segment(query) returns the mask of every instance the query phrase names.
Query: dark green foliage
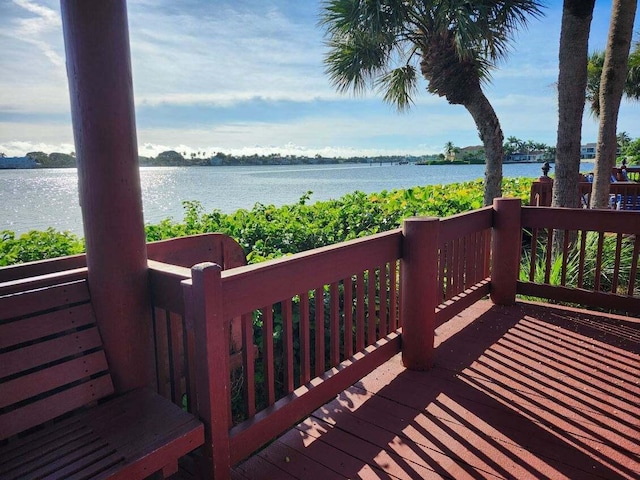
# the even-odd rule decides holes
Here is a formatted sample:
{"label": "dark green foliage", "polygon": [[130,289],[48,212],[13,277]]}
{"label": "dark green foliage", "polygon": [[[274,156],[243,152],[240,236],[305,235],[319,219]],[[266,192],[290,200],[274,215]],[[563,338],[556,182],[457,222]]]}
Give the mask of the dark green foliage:
{"label": "dark green foliage", "polygon": [[15,232],[9,231],[4,231],[0,232],[0,266],[6,266],[14,264],[81,253],[84,251],[84,242],[72,233],[55,231],[52,227],[44,231],[33,231],[23,234],[16,238]]}
{"label": "dark green foliage", "polygon": [[[257,203],[251,210],[241,209],[229,215],[216,210],[206,214],[199,202],[184,202],[185,214],[183,223],[164,220],[158,224],[147,226],[147,237],[149,241],[207,232],[222,232],[234,238],[244,249],[250,263],[254,263],[393,229],[400,226],[403,218],[419,215],[444,217],[482,207],[482,182],[478,181],[457,184],[429,186],[367,194],[357,191],[337,199],[309,204],[310,192],[302,196],[298,203],[279,207]],[[502,185],[506,195],[527,199],[532,179],[506,179]]]}
{"label": "dark green foliage", "polygon": [[[241,209],[228,215],[216,210],[205,212],[200,202],[184,201],[185,216],[180,223],[167,218],[156,224],[146,226],[147,240],[152,241],[208,232],[222,232],[235,239],[243,247],[248,259],[252,263],[389,230],[400,226],[403,218],[420,215],[444,217],[482,207],[483,190],[481,180],[456,184],[427,186],[369,194],[356,191],[335,200],[310,203],[311,191],[302,196],[298,203],[279,207],[257,203],[251,210]],[[83,244],[75,235],[49,229],[44,232],[31,232],[16,238],[14,232],[4,231],[0,240],[0,265],[4,265],[79,253],[83,250]],[[506,179],[503,183],[504,195],[528,199],[532,179]]]}

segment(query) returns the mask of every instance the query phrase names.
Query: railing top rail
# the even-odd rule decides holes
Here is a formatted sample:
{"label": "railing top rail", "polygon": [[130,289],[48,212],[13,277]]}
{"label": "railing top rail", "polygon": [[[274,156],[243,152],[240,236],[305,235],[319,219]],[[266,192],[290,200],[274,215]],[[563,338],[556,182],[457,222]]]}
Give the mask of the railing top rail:
{"label": "railing top rail", "polygon": [[439,236],[441,244],[467,235],[487,229],[492,227],[493,221],[493,207],[489,206],[480,209],[462,213],[441,219],[440,226]]}
{"label": "railing top rail", "polygon": [[595,210],[545,207],[522,207],[522,226],[526,228],[550,228],[562,230],[586,230],[628,234],[640,234],[640,219],[639,212],[629,211]]}
{"label": "railing top rail", "polygon": [[342,279],[367,269],[379,266],[385,263],[400,258],[402,250],[402,230],[397,229],[390,231],[330,246],[324,247],[261,263],[222,271],[223,297],[225,301],[224,314],[228,319],[263,306]]}
{"label": "railing top rail", "polygon": [[191,278],[191,269],[189,268],[157,261],[153,260],[148,260],[148,264],[149,270],[158,275],[169,277],[172,277],[179,281]]}

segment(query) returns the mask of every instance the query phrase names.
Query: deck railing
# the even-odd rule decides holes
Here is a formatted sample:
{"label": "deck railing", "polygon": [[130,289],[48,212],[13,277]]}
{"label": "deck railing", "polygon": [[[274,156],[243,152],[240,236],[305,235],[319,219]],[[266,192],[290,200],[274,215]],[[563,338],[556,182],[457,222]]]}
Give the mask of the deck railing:
{"label": "deck railing", "polygon": [[[610,184],[610,209],[621,210],[640,210],[640,183],[636,182],[615,182]],[[546,181],[537,181],[532,184],[530,198],[530,205],[535,206],[542,206],[546,207],[551,206],[552,198],[553,181],[549,179]],[[579,203],[582,208],[589,208],[593,184],[588,182],[578,182],[579,199]]]}
{"label": "deck railing", "polygon": [[[216,405],[209,419],[212,426],[211,448],[217,471],[226,470],[291,425],[398,352],[400,348],[398,329],[398,260],[401,254],[401,231],[390,232],[265,263],[223,271],[215,264],[205,264],[194,267],[191,280],[183,282],[196,329],[198,361],[210,365],[210,375],[198,379],[198,403]],[[242,366],[233,370],[229,362],[229,318],[242,318],[243,345],[256,346],[242,349]]]}
{"label": "deck railing", "polygon": [[[402,349],[404,363],[414,368],[428,368],[432,359],[433,329],[489,293],[496,303],[507,304],[515,302],[516,294],[626,311],[640,316],[640,224],[637,213],[524,207],[516,199],[499,199],[490,207],[445,219],[407,219],[404,228],[255,265],[231,268],[239,253],[236,246],[211,241],[215,236],[192,237],[150,248],[150,281],[153,306],[159,392],[200,416],[208,427],[206,454],[218,478],[229,477],[229,466],[244,458]],[[80,256],[0,270],[0,293],[7,294],[26,285],[37,288],[64,278],[87,277]],[[220,263],[203,263],[190,269],[186,266],[201,260]]]}
{"label": "deck railing", "polygon": [[436,311],[436,324],[440,325],[454,316],[489,293],[491,236],[493,223],[493,207],[487,207],[470,213],[464,213],[440,220],[439,244],[438,289],[438,300],[439,304]]}
{"label": "deck railing", "polygon": [[[215,261],[227,269],[247,264],[240,246],[232,239],[222,234],[204,234],[149,243],[147,246],[149,259],[149,278],[152,308],[157,389],[158,393],[192,413],[197,414],[195,379],[195,340],[193,327],[185,322],[185,306],[181,282],[191,277],[190,266],[203,261]],[[239,321],[230,327],[234,332],[235,350],[240,350]],[[232,357],[231,364],[240,360],[237,354]]]}
{"label": "deck railing", "polygon": [[[223,271],[215,263],[196,265],[190,279],[184,281],[188,323],[194,323],[198,365],[209,365],[197,380],[199,412],[211,426],[210,452],[215,472],[223,478],[231,465],[242,459],[400,351],[400,329],[407,318],[419,325],[404,340],[419,338],[425,321],[432,334],[434,328],[489,293],[489,258],[493,209],[485,209],[445,219],[413,219],[408,221],[413,229],[396,230],[259,264]],[[231,318],[242,318],[243,349],[241,365],[234,368],[229,362],[229,327]],[[433,252],[428,268],[420,268],[420,254]],[[206,404],[215,405],[208,416],[203,412]],[[411,268],[409,257],[419,269]],[[424,344],[417,345],[423,356]],[[407,362],[416,361],[410,354]]]}
{"label": "deck railing", "polygon": [[516,288],[520,294],[596,307],[620,310],[640,314],[640,272],[638,267],[640,248],[640,220],[636,212],[561,209],[522,207],[522,226],[525,238],[529,246],[523,251],[521,276]]}

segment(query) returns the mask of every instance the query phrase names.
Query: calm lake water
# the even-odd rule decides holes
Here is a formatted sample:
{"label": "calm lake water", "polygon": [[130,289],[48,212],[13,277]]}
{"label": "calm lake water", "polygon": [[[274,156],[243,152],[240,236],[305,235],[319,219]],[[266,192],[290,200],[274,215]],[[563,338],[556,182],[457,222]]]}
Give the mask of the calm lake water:
{"label": "calm lake water", "polygon": [[[206,211],[216,209],[229,213],[241,208],[249,209],[256,203],[279,205],[296,202],[308,191],[312,191],[311,202],[338,198],[357,189],[368,193],[422,185],[452,183],[483,178],[484,165],[442,166],[389,165],[297,165],[293,166],[243,167],[144,167],[140,168],[145,222],[154,223],[169,217],[180,221],[183,217],[182,200],[196,200],[202,203]],[[75,169],[43,169],[39,170],[0,170],[0,230],[12,230],[19,233],[53,227],[58,230],[67,230],[82,236],[82,226],[77,187],[77,174]],[[504,165],[503,174],[508,177],[537,177],[541,175],[540,164]],[[591,170],[593,164],[588,164],[582,171]]]}

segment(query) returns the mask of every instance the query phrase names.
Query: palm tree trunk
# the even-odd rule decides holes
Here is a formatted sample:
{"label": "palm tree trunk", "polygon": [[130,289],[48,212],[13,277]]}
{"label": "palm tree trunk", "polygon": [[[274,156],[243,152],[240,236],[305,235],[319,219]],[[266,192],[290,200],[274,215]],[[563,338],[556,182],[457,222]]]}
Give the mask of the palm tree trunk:
{"label": "palm tree trunk", "polygon": [[501,196],[502,172],[502,166],[504,154],[503,144],[504,136],[498,118],[492,106],[480,88],[471,95],[467,95],[464,105],[472,116],[478,129],[479,135],[484,145],[486,158],[485,173],[484,206],[492,205],[493,199]]}
{"label": "palm tree trunk", "polygon": [[564,0],[559,53],[558,102],[558,123],[555,172],[552,207],[579,207],[579,194],[578,187],[582,118],[584,109],[587,78],[587,63],[588,41],[595,0]]}
{"label": "palm tree trunk", "polygon": [[637,5],[637,0],[614,0],[612,6],[612,13],[603,69],[600,85],[600,109],[598,142],[597,143],[593,190],[591,198],[591,208],[606,208],[609,202],[610,180],[611,171],[615,165],[617,141],[616,132],[618,114],[627,74],[628,57],[633,33],[633,26]]}

